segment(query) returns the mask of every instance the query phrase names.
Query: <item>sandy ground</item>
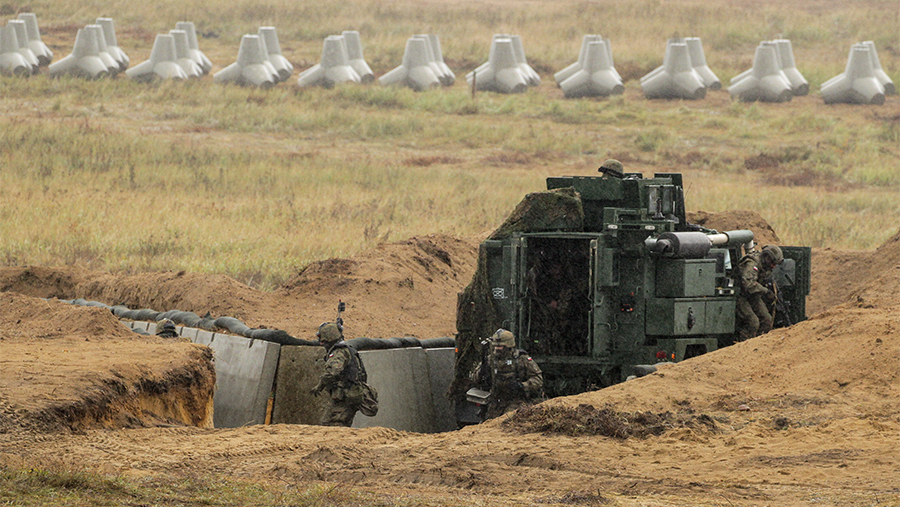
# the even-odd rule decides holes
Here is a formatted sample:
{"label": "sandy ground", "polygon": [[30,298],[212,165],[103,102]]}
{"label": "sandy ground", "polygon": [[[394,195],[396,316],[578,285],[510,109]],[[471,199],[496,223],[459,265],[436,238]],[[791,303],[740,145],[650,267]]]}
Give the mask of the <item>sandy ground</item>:
{"label": "sandy ground", "polygon": [[[299,425],[273,425],[226,429],[211,429],[211,365],[207,347],[131,334],[107,311],[57,301],[77,297],[135,308],[174,309],[237,317],[250,326],[278,328],[307,340],[320,322],[333,319],[337,300],[345,300],[348,337],[450,336],[454,333],[456,296],[474,273],[479,238],[421,237],[381,246],[354,259],[334,259],[314,264],[272,294],[259,292],[224,277],[169,272],[126,276],[55,267],[1,268],[0,278],[0,464],[14,465],[36,459],[96,464],[97,470],[129,476],[223,474],[251,481],[302,484],[320,481],[348,483],[392,498],[409,494],[464,505],[847,505],[900,505],[900,232],[875,251],[815,250],[807,321],[728,348],[661,369],[658,373],[599,391],[549,401],[505,419],[442,434],[417,434],[385,429],[332,429]],[[714,215],[695,213],[691,220],[719,230],[752,228],[761,244],[779,243],[776,233],[752,211]],[[604,436],[594,423],[603,410],[632,436]]]}

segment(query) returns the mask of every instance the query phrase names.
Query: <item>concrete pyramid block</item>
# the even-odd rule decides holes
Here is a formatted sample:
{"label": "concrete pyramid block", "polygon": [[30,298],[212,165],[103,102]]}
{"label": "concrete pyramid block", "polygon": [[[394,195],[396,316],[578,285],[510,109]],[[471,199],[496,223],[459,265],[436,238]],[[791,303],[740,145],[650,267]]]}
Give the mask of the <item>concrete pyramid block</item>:
{"label": "concrete pyramid block", "polygon": [[796,67],[795,61],[790,40],[784,39],[776,39],[774,42],[777,47],[780,65],[791,86],[791,91],[794,96],[804,96],[808,94],[809,90],[809,84]]}
{"label": "concrete pyramid block", "polygon": [[189,41],[187,32],[183,30],[170,30],[169,33],[173,37],[175,45],[175,53],[176,57],[175,61],[184,71],[189,78],[201,78],[204,74],[198,63],[190,56]]}
{"label": "concrete pyramid block", "polygon": [[450,86],[454,84],[455,80],[455,75],[444,60],[438,35],[434,34],[427,34],[435,64],[439,70],[438,77],[442,86]]}
{"label": "concrete pyramid block", "polygon": [[72,53],[60,60],[51,64],[47,70],[51,78],[63,75],[70,75],[94,79],[103,78],[109,76],[109,66],[99,57],[99,45],[95,30],[84,28],[77,31]]}
{"label": "concrete pyramid block", "polygon": [[255,86],[261,88],[269,88],[278,83],[280,79],[277,72],[270,62],[265,47],[263,39],[258,35],[243,35],[238,54],[237,61],[213,75],[215,82],[232,82],[244,86]]}
{"label": "concrete pyramid block", "polygon": [[733,79],[728,91],[732,98],[747,102],[759,101],[764,102],[788,102],[792,99],[791,85],[784,73],[781,71],[777,45],[771,44],[760,44],[756,50],[753,66],[749,71],[745,72]]}
{"label": "concrete pyramid block", "polygon": [[261,38],[265,47],[268,59],[277,73],[279,81],[285,81],[290,78],[294,69],[289,60],[282,55],[277,33],[275,27],[271,26],[267,26],[258,28],[258,34]]}
{"label": "concrete pyramid block", "polygon": [[157,79],[188,79],[189,77],[177,62],[177,55],[174,36],[170,34],[157,34],[149,59],[127,70],[126,75],[130,78],[142,81],[151,81]]}
{"label": "concrete pyramid block", "polygon": [[693,68],[700,76],[706,88],[712,90],[718,90],[723,87],[719,79],[708,66],[705,58],[705,54],[702,45],[701,39],[697,37],[690,37],[683,39],[687,45]]}
{"label": "concrete pyramid block", "polygon": [[622,81],[621,77],[615,68],[609,39],[597,34],[584,35],[578,58],[576,62],[568,66],[562,70],[554,74],[554,78],[558,85],[580,70],[584,67],[589,44],[592,42],[604,42],[608,53],[607,58],[610,63],[610,68],[615,73],[617,80]]}
{"label": "concrete pyramid block", "polygon": [[32,75],[32,66],[19,51],[19,45],[14,26],[6,26],[0,26],[0,74],[5,75],[28,76]]}
{"label": "concrete pyramid block", "polygon": [[130,60],[126,53],[118,46],[113,19],[101,17],[96,19],[96,23],[102,27],[107,50],[118,64],[120,72],[124,72],[130,64]]}
{"label": "concrete pyramid block", "polygon": [[345,36],[328,36],[323,43],[322,59],[320,63],[300,73],[297,83],[300,87],[315,86],[322,86],[328,88],[334,87],[335,85],[349,82],[354,83],[361,83],[361,77],[350,64]]}
{"label": "concrete pyramid block", "polygon": [[175,29],[179,30],[183,30],[188,34],[189,52],[190,56],[200,67],[204,74],[208,74],[212,68],[212,63],[199,48],[195,25],[193,22],[181,21],[176,23]]}
{"label": "concrete pyramid block", "polygon": [[694,69],[687,44],[682,40],[670,40],[667,44],[663,65],[644,76],[640,81],[645,97],[649,99],[677,99],[698,100],[704,98],[706,93],[706,87],[700,74]]}
{"label": "concrete pyramid block", "polygon": [[121,72],[119,63],[115,60],[108,50],[104,33],[102,27],[97,24],[89,24],[85,28],[92,31],[97,42],[98,48],[98,55],[103,63],[107,66],[108,72],[111,77],[114,77]]}
{"label": "concrete pyramid block", "polygon": [[880,63],[875,46],[874,41],[865,41],[860,44],[862,44],[869,48],[874,72],[875,76],[885,89],[885,95],[893,95],[897,94],[896,88],[893,82],[883,69]]}
{"label": "concrete pyramid block", "polygon": [[34,53],[37,56],[40,66],[47,66],[51,63],[53,56],[52,52],[42,41],[37,21],[36,14],[32,13],[19,13],[18,19],[25,22],[26,26],[29,43],[29,47]]}
{"label": "concrete pyramid block", "polygon": [[434,61],[433,53],[430,48],[430,40],[426,37],[415,36],[407,40],[402,64],[379,78],[380,85],[402,85],[417,91],[441,87],[441,83],[437,73],[440,71]]}
{"label": "concrete pyramid block", "polygon": [[825,104],[839,103],[880,105],[885,103],[885,89],[876,75],[870,46],[862,43],[852,45],[845,72],[830,79],[821,85],[820,89]]}
{"label": "concrete pyramid block", "polygon": [[476,90],[503,93],[524,93],[527,89],[531,80],[529,76],[524,72],[516,56],[515,42],[512,38],[495,35],[491,44],[488,61],[466,75],[466,79],[470,86],[474,85]]}
{"label": "concrete pyramid block", "polygon": [[346,46],[350,65],[360,77],[360,82],[365,83],[370,83],[374,81],[374,75],[365,60],[363,54],[363,48],[358,31],[343,31],[341,35],[343,36],[346,42]]}
{"label": "concrete pyramid block", "polygon": [[621,94],[625,91],[621,78],[613,68],[607,44],[603,39],[590,41],[586,45],[580,68],[558,84],[567,98],[588,97],[602,97]]}
{"label": "concrete pyramid block", "polygon": [[39,73],[39,62],[37,57],[34,52],[30,49],[25,22],[20,20],[9,20],[7,26],[12,27],[16,37],[17,51],[25,60],[29,66],[31,75]]}

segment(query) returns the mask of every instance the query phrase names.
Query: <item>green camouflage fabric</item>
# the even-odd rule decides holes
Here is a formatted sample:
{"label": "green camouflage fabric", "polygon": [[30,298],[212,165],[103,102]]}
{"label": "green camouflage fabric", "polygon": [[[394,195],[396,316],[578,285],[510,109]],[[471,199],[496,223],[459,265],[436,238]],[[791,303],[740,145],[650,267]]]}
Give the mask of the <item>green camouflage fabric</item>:
{"label": "green camouflage fabric", "polygon": [[541,369],[524,350],[512,348],[495,348],[490,353],[487,363],[481,363],[472,374],[472,379],[484,379],[486,383],[479,387],[491,393],[490,401],[487,407],[486,418],[492,419],[530,403],[535,399],[541,399],[543,395],[543,381]]}

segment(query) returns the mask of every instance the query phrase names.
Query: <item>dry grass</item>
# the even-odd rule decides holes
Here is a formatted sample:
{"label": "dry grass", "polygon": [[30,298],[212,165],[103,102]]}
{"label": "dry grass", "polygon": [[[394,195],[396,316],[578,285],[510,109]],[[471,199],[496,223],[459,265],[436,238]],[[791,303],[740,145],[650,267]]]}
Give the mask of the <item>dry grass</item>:
{"label": "dry grass", "polygon": [[[27,79],[0,78],[0,264],[72,264],[124,272],[165,269],[223,273],[259,287],[273,288],[310,261],[351,255],[382,242],[436,232],[470,236],[493,230],[526,192],[540,190],[547,175],[592,174],[605,157],[620,158],[631,171],[684,171],[690,210],[754,209],[767,219],[786,243],[854,249],[873,249],[896,231],[900,182],[900,115],[896,96],[883,106],[825,106],[815,92],[823,80],[841,72],[851,43],[875,39],[882,65],[899,82],[896,25],[889,2],[842,3],[817,1],[732,3],[718,2],[550,2],[424,3],[356,1],[311,6],[285,0],[231,1],[215,11],[197,0],[137,5],[119,0],[105,3],[102,12],[85,0],[45,1],[1,4],[2,22],[26,7],[37,12],[43,35],[59,59],[68,53],[76,28],[104,15],[115,17],[119,42],[135,64],[147,58],[154,37],[184,18],[197,23],[202,48],[219,70],[233,60],[240,36],[268,23],[277,26],[283,52],[302,70],[318,61],[323,37],[348,29],[360,30],[370,66],[379,75],[399,64],[406,38],[415,33],[437,33],[458,81],[452,88],[421,93],[377,86],[344,86],[331,90],[297,88],[294,79],[265,91],[213,84],[209,75],[198,82],[143,85],[124,79],[95,82],[37,76]],[[782,36],[792,39],[797,62],[814,91],[787,104],[732,103],[726,91],[712,92],[702,101],[646,101],[636,79],[659,64],[666,37],[677,33],[702,37],[708,62],[724,81],[750,66],[754,47],[761,40]],[[583,34],[600,32],[612,39],[617,68],[626,80],[626,95],[607,99],[564,100],[551,75],[574,60]],[[532,65],[543,75],[543,85],[515,97],[480,92],[473,100],[462,76],[484,60],[492,33],[521,33]]]}

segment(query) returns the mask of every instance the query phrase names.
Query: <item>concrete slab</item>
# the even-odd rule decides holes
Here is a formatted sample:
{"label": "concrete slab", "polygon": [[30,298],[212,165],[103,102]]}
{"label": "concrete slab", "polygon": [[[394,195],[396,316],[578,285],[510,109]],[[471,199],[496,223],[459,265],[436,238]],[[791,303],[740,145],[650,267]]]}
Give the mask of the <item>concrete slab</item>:
{"label": "concrete slab", "polygon": [[183,326],[178,328],[180,336],[188,338],[194,343],[196,338],[199,330],[197,328],[183,327]]}
{"label": "concrete slab", "polygon": [[269,396],[272,390],[279,358],[280,344],[225,334],[217,334],[202,330],[197,330],[197,335],[193,342],[210,346],[214,353],[216,374],[216,392],[214,396],[214,413],[213,420],[215,428],[230,428],[253,424],[264,424]]}
{"label": "concrete slab", "polygon": [[272,423],[297,424],[318,424],[325,402],[325,396],[314,396],[308,393],[317,383],[324,369],[324,348],[317,346],[282,346],[275,385],[275,394],[272,418]]}
{"label": "concrete slab", "polygon": [[367,417],[358,413],[353,424],[354,428],[375,427],[384,427],[407,431],[427,433],[435,432],[433,399],[427,358],[424,349],[417,347],[399,349],[364,351],[359,353],[367,369],[369,383],[379,391],[379,413],[374,417]]}
{"label": "concrete slab", "polygon": [[432,349],[425,349],[431,387],[434,418],[434,432],[452,431],[457,429],[455,413],[453,406],[447,394],[454,377],[456,355],[455,348],[436,348]]}

